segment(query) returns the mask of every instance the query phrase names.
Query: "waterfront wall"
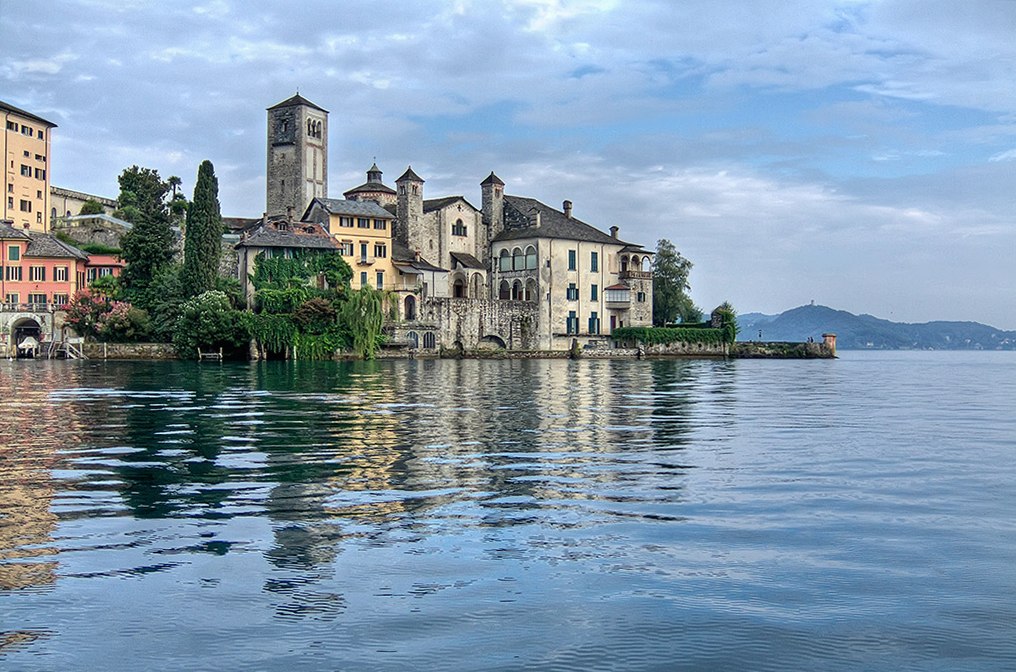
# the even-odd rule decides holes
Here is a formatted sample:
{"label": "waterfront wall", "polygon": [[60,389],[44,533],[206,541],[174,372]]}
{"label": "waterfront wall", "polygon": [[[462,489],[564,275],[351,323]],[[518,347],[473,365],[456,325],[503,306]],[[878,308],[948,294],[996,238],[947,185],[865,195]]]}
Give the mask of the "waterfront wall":
{"label": "waterfront wall", "polygon": [[731,347],[730,357],[738,358],[806,359],[835,358],[835,345],[830,346],[829,342],[810,342],[806,343],[794,342],[738,342]]}
{"label": "waterfront wall", "polygon": [[168,343],[108,343],[88,342],[83,345],[83,350],[86,357],[90,359],[144,360],[161,360],[180,359],[173,345]]}

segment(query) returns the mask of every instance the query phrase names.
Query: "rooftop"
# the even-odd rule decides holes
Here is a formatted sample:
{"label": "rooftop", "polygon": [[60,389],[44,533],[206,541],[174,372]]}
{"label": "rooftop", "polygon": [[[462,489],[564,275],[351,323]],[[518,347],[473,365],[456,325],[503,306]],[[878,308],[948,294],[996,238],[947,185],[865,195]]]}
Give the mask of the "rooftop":
{"label": "rooftop", "polygon": [[[628,244],[576,218],[566,216],[563,212],[531,198],[505,195],[504,200],[505,210],[513,209],[524,219],[530,222],[527,226],[506,229],[494,238],[494,241],[500,241],[539,237],[593,242],[624,246]],[[540,224],[538,228],[533,221],[539,212]]]}
{"label": "rooftop", "polygon": [[0,101],[0,111],[8,113],[12,113],[32,120],[43,124],[50,128],[58,126],[56,124],[38,116],[9,104],[2,101]]}
{"label": "rooftop", "polygon": [[318,197],[314,199],[308,207],[308,212],[313,208],[315,203],[320,204],[322,208],[330,214],[360,216],[368,216],[378,218],[392,219],[394,215],[373,201],[358,201],[346,199],[335,199]]}

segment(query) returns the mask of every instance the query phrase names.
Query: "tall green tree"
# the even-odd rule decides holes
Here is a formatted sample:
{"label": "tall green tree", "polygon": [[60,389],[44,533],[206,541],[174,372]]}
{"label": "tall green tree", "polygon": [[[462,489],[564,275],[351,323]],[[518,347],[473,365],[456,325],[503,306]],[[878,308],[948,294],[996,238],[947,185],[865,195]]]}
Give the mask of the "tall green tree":
{"label": "tall green tree", "polygon": [[683,257],[668,239],[660,239],[657,244],[657,250],[654,262],[653,291],[653,323],[659,327],[679,320],[683,322],[698,322],[702,320],[702,311],[696,307],[688,294],[690,290],[689,275],[693,265],[691,261]]}
{"label": "tall green tree", "polygon": [[120,188],[118,216],[130,222],[133,226],[121,239],[121,255],[126,265],[121,277],[123,287],[128,297],[138,306],[149,309],[157,299],[148,291],[153,279],[171,264],[174,254],[175,235],[171,229],[168,210],[165,198],[169,188],[154,169],[142,168],[135,165],[123,171],[119,179]]}
{"label": "tall green tree", "polygon": [[218,184],[212,163],[205,159],[199,168],[192,202],[188,208],[185,240],[182,282],[185,293],[189,296],[194,296],[216,288],[221,250],[223,227],[220,206],[218,198]]}

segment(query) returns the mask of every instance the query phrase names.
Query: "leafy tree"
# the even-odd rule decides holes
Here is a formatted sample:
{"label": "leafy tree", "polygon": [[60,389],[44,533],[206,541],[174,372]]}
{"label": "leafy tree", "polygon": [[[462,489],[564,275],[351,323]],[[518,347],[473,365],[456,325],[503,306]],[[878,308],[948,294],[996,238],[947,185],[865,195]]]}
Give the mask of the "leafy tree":
{"label": "leafy tree", "polygon": [[193,200],[188,209],[184,253],[184,263],[182,280],[185,293],[190,297],[215,288],[218,276],[223,225],[218,197],[218,184],[212,163],[206,160],[199,167]]}
{"label": "leafy tree", "polygon": [[167,178],[166,182],[169,187],[172,191],[172,199],[176,199],[178,195],[178,190],[182,185],[182,181],[180,177],[174,175]]}
{"label": "leafy tree", "polygon": [[373,359],[378,348],[384,319],[384,310],[386,299],[385,293],[366,285],[359,290],[350,293],[342,307],[341,316],[343,322],[350,335],[350,339],[353,349],[365,359]]}
{"label": "leafy tree", "polygon": [[696,307],[687,293],[690,289],[688,278],[693,264],[679,253],[668,239],[660,239],[657,244],[657,250],[654,262],[653,293],[653,323],[660,326],[677,321],[688,322],[699,322],[702,318],[702,311]]}
{"label": "leafy tree", "polygon": [[185,302],[174,333],[173,342],[181,356],[190,358],[196,357],[198,348],[213,350],[220,348],[234,351],[249,343],[250,335],[248,323],[242,312],[232,308],[229,298],[222,292],[213,290],[201,294]]}
{"label": "leafy tree", "polygon": [[80,215],[95,215],[104,213],[104,208],[99,202],[93,199],[88,199],[83,204],[79,212]]}
{"label": "leafy tree", "polygon": [[161,180],[156,170],[133,166],[123,171],[119,179],[120,190],[118,215],[132,223],[132,229],[124,235],[121,242],[123,258],[126,264],[121,280],[127,296],[144,309],[154,305],[156,298],[148,290],[154,278],[171,263],[174,255],[173,246],[175,239],[170,223],[165,197],[169,186]]}

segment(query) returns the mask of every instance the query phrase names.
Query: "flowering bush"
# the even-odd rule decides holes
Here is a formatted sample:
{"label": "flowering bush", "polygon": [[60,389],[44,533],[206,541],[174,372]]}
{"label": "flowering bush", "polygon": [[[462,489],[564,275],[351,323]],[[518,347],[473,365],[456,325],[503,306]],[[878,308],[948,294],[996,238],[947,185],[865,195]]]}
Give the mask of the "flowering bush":
{"label": "flowering bush", "polygon": [[107,296],[85,290],[81,290],[72,297],[67,307],[67,323],[81,336],[112,342],[125,342],[142,340],[149,334],[149,320],[146,312],[133,306],[128,302],[110,300]]}

